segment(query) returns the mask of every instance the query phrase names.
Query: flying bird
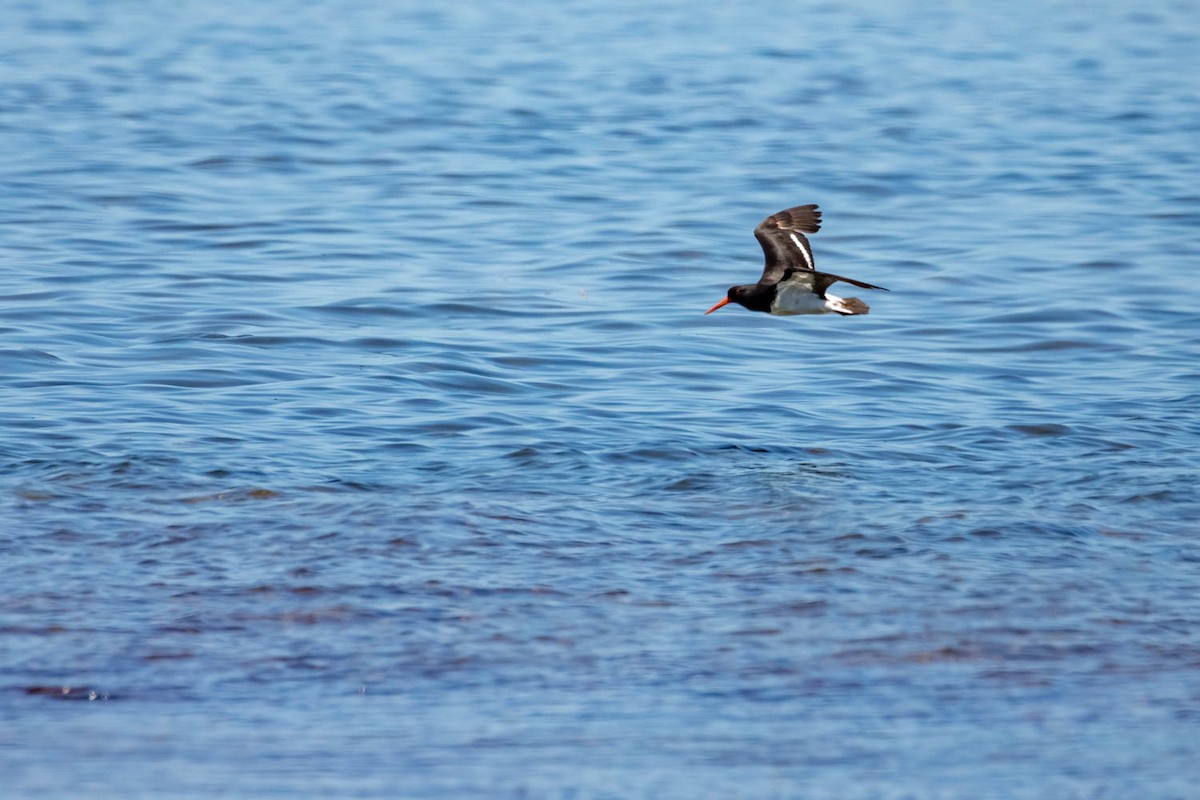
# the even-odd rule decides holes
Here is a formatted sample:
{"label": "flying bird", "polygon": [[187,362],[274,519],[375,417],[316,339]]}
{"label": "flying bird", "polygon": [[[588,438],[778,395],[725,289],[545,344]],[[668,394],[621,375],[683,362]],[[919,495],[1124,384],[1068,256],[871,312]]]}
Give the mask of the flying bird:
{"label": "flying bird", "polygon": [[842,298],[828,292],[829,286],[840,281],[865,289],[887,290],[882,287],[834,274],[816,271],[811,247],[805,233],[817,233],[821,224],[821,213],[815,203],[783,210],[764,219],[754,231],[765,255],[765,268],[758,283],[733,286],[727,291],[727,296],[704,313],[709,314],[731,302],[741,305],[749,310],[767,312],[774,315],[822,314],[860,315],[869,313],[869,306],[858,298]]}

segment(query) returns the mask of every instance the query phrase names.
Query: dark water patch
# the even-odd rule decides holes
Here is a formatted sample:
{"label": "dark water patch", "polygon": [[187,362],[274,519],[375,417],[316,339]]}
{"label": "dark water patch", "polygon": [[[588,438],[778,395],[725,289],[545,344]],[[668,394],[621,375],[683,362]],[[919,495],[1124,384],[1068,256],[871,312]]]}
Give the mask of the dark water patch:
{"label": "dark water patch", "polygon": [[1033,342],[1009,348],[1012,352],[1032,352],[1093,349],[1109,351],[1116,349],[1124,349],[1124,345],[1105,340],[1052,340],[1048,341]]}
{"label": "dark water patch", "polygon": [[1047,437],[1064,436],[1073,433],[1072,429],[1069,426],[1055,423],[1042,423],[1040,424],[1015,424],[1007,427],[1012,430],[1034,437]]}
{"label": "dark water patch", "polygon": [[48,365],[64,364],[63,360],[50,353],[32,349],[7,349],[0,349],[0,362],[6,369],[43,368]]}
{"label": "dark water patch", "polygon": [[1135,266],[1135,262],[1110,260],[1101,259],[1082,262],[1076,265],[1082,269],[1089,269],[1112,270],[1127,269]]}
{"label": "dark water patch", "polygon": [[24,688],[24,694],[31,696],[45,697],[49,699],[60,700],[91,701],[106,701],[114,699],[109,692],[85,686],[70,686],[33,685]]}
{"label": "dark water patch", "polygon": [[135,226],[144,230],[152,232],[187,233],[207,234],[212,233],[225,233],[233,231],[260,230],[267,230],[278,227],[278,223],[262,222],[220,222],[202,223],[185,221],[169,218],[153,218],[135,221]]}
{"label": "dark water patch", "polygon": [[192,496],[179,498],[177,502],[188,504],[220,502],[239,502],[275,499],[280,496],[278,491],[264,488],[245,489],[224,491],[213,494]]}
{"label": "dark water patch", "polygon": [[353,317],[357,316],[368,317],[378,316],[385,317],[400,317],[421,316],[420,311],[401,304],[393,305],[386,305],[375,303],[348,303],[344,302],[326,306],[314,307],[306,309],[324,314]]}
{"label": "dark water patch", "polygon": [[1117,319],[1116,315],[1099,309],[1090,308],[1050,307],[1003,314],[987,318],[984,322],[991,324],[1018,324],[1025,325],[1039,323],[1077,323],[1090,322],[1102,319]]}
{"label": "dark water patch", "polygon": [[[331,343],[327,340],[309,336],[268,336],[247,334],[231,335],[216,333],[204,333],[193,338],[221,341],[229,344],[262,347],[328,347]],[[237,321],[246,322],[250,320],[240,314],[236,316]]]}
{"label": "dark water patch", "polygon": [[280,240],[262,239],[237,239],[206,243],[207,246],[220,249],[242,250],[243,249],[254,249],[266,247],[280,243]]}

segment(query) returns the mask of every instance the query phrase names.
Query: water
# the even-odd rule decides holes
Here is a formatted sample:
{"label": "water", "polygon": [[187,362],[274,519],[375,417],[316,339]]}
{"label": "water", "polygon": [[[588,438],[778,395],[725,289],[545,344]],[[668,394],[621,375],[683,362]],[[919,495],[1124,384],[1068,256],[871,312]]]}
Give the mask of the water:
{"label": "water", "polygon": [[[9,797],[1185,798],[1200,779],[1200,499],[1195,488],[1200,431],[1200,152],[1200,9],[1195,2],[1012,3],[530,3],[519,4],[254,3],[5,4],[0,139],[3,154],[0,493],[0,764]],[[826,224],[813,241],[819,267],[885,286],[865,318],[777,318],[708,306],[761,269],[752,227],[771,211],[818,201]]]}

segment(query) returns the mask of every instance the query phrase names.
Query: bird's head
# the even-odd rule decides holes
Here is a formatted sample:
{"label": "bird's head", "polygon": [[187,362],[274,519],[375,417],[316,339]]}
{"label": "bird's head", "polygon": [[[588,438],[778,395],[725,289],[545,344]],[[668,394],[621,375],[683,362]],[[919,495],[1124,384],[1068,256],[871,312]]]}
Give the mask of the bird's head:
{"label": "bird's head", "polygon": [[731,302],[741,305],[751,310],[769,310],[771,300],[762,292],[763,287],[756,284],[748,284],[730,287],[725,298],[704,313],[707,315]]}

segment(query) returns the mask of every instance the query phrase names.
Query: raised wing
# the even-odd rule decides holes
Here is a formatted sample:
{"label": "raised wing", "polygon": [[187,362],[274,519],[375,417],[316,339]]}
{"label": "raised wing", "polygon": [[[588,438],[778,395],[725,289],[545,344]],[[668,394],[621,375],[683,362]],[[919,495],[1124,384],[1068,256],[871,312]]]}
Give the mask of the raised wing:
{"label": "raised wing", "polygon": [[821,213],[815,203],[783,210],[764,219],[755,230],[755,235],[765,253],[765,268],[759,284],[773,284],[779,282],[789,269],[815,270],[815,263],[810,245],[804,234],[818,232],[821,224]]}
{"label": "raised wing", "polygon": [[871,284],[842,276],[798,267],[786,269],[778,283],[801,287],[823,298],[827,290],[833,283],[841,281],[861,288],[888,291],[883,287]]}

